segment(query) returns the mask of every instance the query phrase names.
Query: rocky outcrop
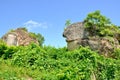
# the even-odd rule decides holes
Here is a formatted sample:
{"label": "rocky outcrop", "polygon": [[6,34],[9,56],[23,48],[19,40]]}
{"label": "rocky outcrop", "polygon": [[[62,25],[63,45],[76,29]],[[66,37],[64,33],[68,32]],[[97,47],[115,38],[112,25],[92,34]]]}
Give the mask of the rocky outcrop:
{"label": "rocky outcrop", "polygon": [[86,39],[88,39],[89,33],[89,32],[85,30],[84,25],[84,23],[83,22],[80,22],[72,24],[66,28],[63,34],[63,37],[65,37],[67,42],[68,50],[72,50],[78,48],[83,40]]}
{"label": "rocky outcrop", "polygon": [[89,46],[92,50],[97,51],[101,54],[106,55],[104,56],[109,56],[107,55],[112,56],[110,55],[108,54],[113,52],[115,48],[120,48],[119,42],[117,38],[113,37],[101,37],[97,35],[91,35],[91,31],[90,33],[84,26],[84,23],[83,22],[79,22],[77,23],[72,24],[66,28],[63,34],[63,37],[67,38],[66,39],[68,50],[73,50],[80,47],[81,46]]}
{"label": "rocky outcrop", "polygon": [[38,43],[38,41],[34,38],[29,35],[29,33],[22,28],[17,28],[17,29],[9,32],[2,37],[3,42],[4,41],[9,45],[13,45],[18,46],[23,45],[24,46],[30,44],[32,42],[36,43],[37,45]]}
{"label": "rocky outcrop", "polygon": [[66,28],[63,34],[64,38],[65,37],[67,42],[69,42],[80,39],[88,38],[89,33],[85,30],[84,25],[84,23],[83,22],[80,22],[72,24]]}

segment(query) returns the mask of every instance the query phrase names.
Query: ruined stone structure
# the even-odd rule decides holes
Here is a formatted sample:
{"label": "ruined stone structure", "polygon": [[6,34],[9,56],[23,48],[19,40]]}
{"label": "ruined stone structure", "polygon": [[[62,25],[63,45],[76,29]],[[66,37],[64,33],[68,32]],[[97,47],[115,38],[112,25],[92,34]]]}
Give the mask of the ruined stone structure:
{"label": "ruined stone structure", "polygon": [[23,45],[24,46],[30,44],[32,42],[36,43],[37,45],[38,43],[38,42],[35,38],[31,37],[27,31],[23,30],[23,28],[19,28],[13,31],[11,31],[4,35],[2,38],[8,45],[13,45],[18,46]]}
{"label": "ruined stone structure", "polygon": [[110,37],[102,37],[95,35],[97,36],[91,36],[91,33],[84,27],[84,23],[83,22],[80,22],[72,24],[65,29],[63,33],[63,37],[67,38],[66,39],[68,50],[73,50],[80,47],[81,46],[89,46],[92,50],[97,51],[101,54],[105,54],[103,55],[108,56],[108,54],[113,52],[115,48],[120,48],[119,42],[117,38],[113,37],[114,38]]}

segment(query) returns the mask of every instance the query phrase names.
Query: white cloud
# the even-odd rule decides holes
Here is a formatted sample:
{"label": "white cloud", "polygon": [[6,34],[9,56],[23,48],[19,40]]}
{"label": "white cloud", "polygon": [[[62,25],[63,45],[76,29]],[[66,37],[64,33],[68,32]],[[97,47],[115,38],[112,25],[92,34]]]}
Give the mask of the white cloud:
{"label": "white cloud", "polygon": [[48,26],[48,24],[43,22],[41,23],[42,22],[38,22],[31,20],[30,20],[26,22],[22,25],[25,26],[29,31],[35,28],[47,28]]}

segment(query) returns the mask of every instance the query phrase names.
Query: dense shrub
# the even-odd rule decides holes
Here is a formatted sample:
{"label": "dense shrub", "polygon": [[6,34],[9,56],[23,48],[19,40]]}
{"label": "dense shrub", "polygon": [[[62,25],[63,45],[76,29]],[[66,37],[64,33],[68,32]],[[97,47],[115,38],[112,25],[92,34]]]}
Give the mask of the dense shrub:
{"label": "dense shrub", "polygon": [[112,59],[110,58],[106,58],[102,56],[101,56],[97,53],[92,51],[88,48],[80,47],[81,48],[73,51],[67,51],[67,49],[65,48],[58,48],[58,49],[53,47],[47,46],[41,47],[34,44],[31,44],[31,45],[24,47],[19,47],[19,49],[18,51],[14,53],[12,60],[12,65],[13,65],[29,68],[32,70],[37,70],[41,72],[43,74],[40,76],[31,76],[36,79],[41,79],[48,80],[46,79],[57,80],[65,80],[65,79],[69,80],[73,79],[74,80],[91,80],[91,76],[94,75],[94,77],[98,80],[106,80],[113,79],[111,80],[118,79],[120,75],[119,73],[118,75],[120,65],[118,65],[119,61],[119,60]]}
{"label": "dense shrub", "polygon": [[13,46],[9,47],[11,46],[7,46],[4,42],[0,43],[0,57],[5,58],[3,59],[12,58],[12,54],[13,54],[19,49],[17,47]]}
{"label": "dense shrub", "polygon": [[6,44],[1,40],[0,41],[0,57],[6,52],[4,50],[8,49],[7,48]]}
{"label": "dense shrub", "polygon": [[[73,51],[68,51],[66,47],[62,48],[57,48],[49,46],[45,46],[41,47],[39,45],[33,44],[33,43],[27,46],[7,46],[6,44],[2,43],[0,43],[0,56],[1,54],[0,63],[3,62],[7,65],[12,66],[13,66],[13,71],[8,69],[7,71],[1,71],[7,68],[3,65],[1,65],[0,70],[0,77],[6,79],[13,79],[15,80],[24,78],[24,76],[22,77],[19,76],[14,73],[16,73],[18,74],[17,70],[14,70],[14,67],[25,68],[24,71],[27,75],[28,76],[33,79],[36,80],[77,80],[91,80],[93,76],[94,78],[95,76],[96,80],[119,80],[120,78],[120,63],[119,54],[120,50],[118,49],[115,50],[113,54],[117,56],[114,58],[107,58],[103,56],[102,56],[95,52],[90,50],[88,47],[80,47],[80,48]],[[23,72],[19,73],[20,74],[24,73]],[[26,69],[28,72],[25,71]],[[26,78],[25,76],[25,80]],[[4,76],[5,75],[7,76]]]}
{"label": "dense shrub", "polygon": [[114,58],[119,60],[120,58],[120,49],[115,49],[113,55],[114,56],[116,56]]}
{"label": "dense shrub", "polygon": [[118,26],[115,25],[111,23],[110,19],[100,13],[100,11],[97,11],[89,13],[85,19],[84,18],[85,27],[88,31],[89,30],[92,35],[93,36],[97,35],[102,36],[111,36],[111,37],[115,36],[116,32],[118,34],[120,34],[120,30],[119,30]]}

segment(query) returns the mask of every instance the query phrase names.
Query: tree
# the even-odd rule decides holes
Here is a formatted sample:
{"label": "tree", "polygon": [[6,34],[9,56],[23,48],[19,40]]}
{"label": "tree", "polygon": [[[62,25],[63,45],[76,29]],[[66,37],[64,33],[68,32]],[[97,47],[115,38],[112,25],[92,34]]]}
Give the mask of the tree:
{"label": "tree", "polygon": [[[112,32],[107,30],[109,30],[109,27],[111,27],[111,23],[110,19],[105,17],[106,16],[101,15],[100,11],[96,10],[98,11],[93,12],[88,14],[84,21],[85,25],[86,28],[92,33],[94,33],[91,35],[105,35],[108,31],[110,33]],[[105,34],[101,34],[101,31],[105,33]],[[105,29],[107,31],[102,31]]]}
{"label": "tree", "polygon": [[39,44],[39,46],[43,46],[42,45],[44,42],[44,38],[39,32],[38,34],[31,32],[29,32],[29,35],[33,38],[37,40]]}
{"label": "tree", "polygon": [[44,38],[39,32],[36,36],[40,46],[42,46],[42,45],[44,42]]}
{"label": "tree", "polygon": [[71,20],[66,20],[65,26],[69,26],[71,24]]}

